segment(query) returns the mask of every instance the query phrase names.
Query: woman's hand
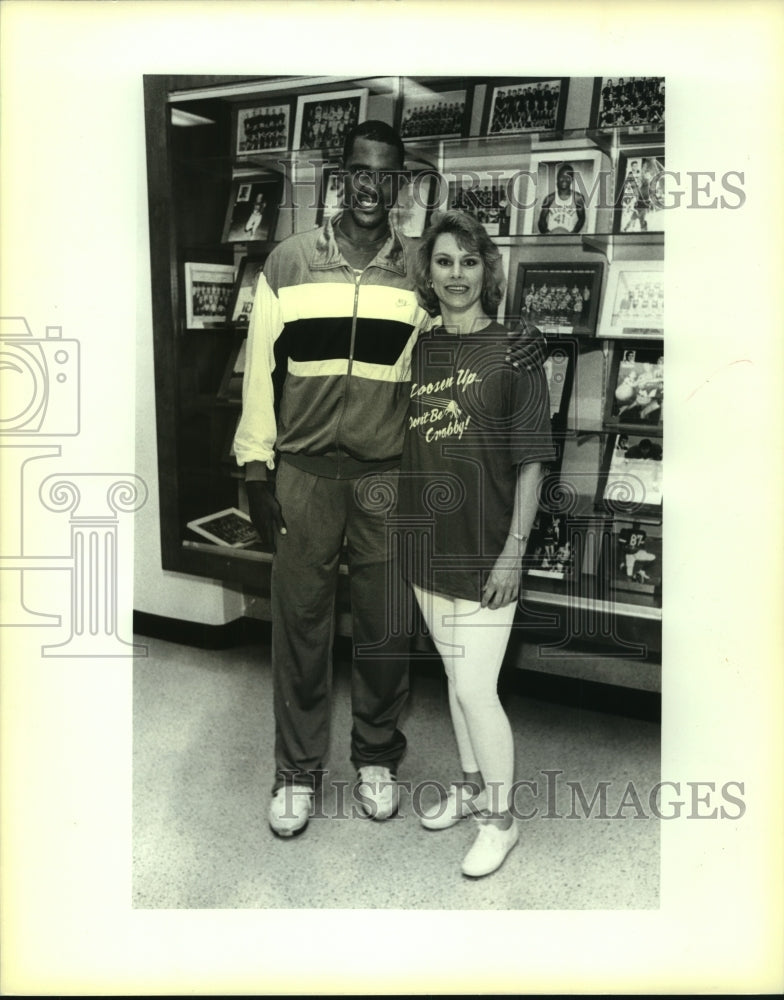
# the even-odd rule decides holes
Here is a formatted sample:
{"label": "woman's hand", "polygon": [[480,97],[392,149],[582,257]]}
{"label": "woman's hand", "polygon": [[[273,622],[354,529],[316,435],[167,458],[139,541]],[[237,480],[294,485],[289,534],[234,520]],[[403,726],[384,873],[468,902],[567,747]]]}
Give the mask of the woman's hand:
{"label": "woman's hand", "polygon": [[520,590],[522,569],[522,558],[516,544],[508,542],[495,564],[482,591],[481,606],[497,609],[514,602],[518,599]]}

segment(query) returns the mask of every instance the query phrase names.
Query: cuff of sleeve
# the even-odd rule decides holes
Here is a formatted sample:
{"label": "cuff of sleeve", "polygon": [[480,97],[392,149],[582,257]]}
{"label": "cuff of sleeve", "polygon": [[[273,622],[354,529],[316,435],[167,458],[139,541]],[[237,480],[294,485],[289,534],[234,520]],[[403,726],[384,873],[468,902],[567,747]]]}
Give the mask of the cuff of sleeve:
{"label": "cuff of sleeve", "polygon": [[267,463],[260,461],[249,461],[245,467],[245,478],[246,482],[253,481],[267,481],[270,477]]}

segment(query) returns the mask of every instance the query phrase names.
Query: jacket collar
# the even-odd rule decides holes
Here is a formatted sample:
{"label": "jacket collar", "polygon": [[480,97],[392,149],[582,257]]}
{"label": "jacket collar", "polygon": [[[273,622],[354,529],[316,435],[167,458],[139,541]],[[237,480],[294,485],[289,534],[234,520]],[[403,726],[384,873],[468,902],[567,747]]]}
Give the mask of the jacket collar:
{"label": "jacket collar", "polygon": [[[325,220],[318,234],[311,263],[312,267],[319,269],[347,266],[347,262],[341,253],[335,236],[334,227],[343,213],[336,213]],[[381,267],[402,275],[406,273],[405,255],[402,240],[390,220],[390,236],[378,252],[372,262],[372,266]]]}

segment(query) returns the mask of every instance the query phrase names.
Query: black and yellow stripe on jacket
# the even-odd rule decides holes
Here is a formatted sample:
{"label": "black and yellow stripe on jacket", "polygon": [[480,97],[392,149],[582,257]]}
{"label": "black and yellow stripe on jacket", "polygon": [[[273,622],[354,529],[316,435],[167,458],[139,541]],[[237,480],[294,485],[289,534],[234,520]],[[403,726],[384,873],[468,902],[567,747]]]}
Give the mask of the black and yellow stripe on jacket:
{"label": "black and yellow stripe on jacket", "polygon": [[[287,238],[270,255],[259,281],[251,317],[243,392],[243,413],[233,444],[239,465],[260,461],[273,468],[276,450],[282,459],[312,473],[333,478],[345,478],[396,466],[401,453],[410,386],[411,353],[420,327],[431,322],[414,295],[412,273],[416,241],[393,232],[378,254],[359,276],[341,256],[330,220],[321,228]],[[277,363],[287,365],[277,421],[272,373]]]}

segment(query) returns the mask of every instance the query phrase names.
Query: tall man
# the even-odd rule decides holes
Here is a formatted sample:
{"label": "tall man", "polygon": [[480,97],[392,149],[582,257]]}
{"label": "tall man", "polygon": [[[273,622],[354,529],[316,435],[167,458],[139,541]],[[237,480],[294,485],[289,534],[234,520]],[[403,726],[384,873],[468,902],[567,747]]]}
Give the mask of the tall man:
{"label": "tall man", "polygon": [[[341,549],[346,538],[353,636],[351,760],[359,772],[359,799],[372,819],[388,819],[397,810],[396,770],[406,745],[397,723],[409,690],[406,640],[390,621],[390,581],[397,579],[385,536],[388,506],[375,500],[394,496],[408,400],[410,356],[419,323],[427,320],[413,293],[412,258],[417,242],[392,230],[388,220],[405,154],[399,135],[385,123],[366,120],[347,135],[343,157],[345,210],[320,228],[288,238],[272,251],[260,276],[250,323],[242,415],[234,445],[238,462],[245,467],[251,519],[264,538],[273,525],[275,552],[272,571],[273,661],[276,772],[268,817],[274,833],[288,837],[305,829],[329,737],[329,686],[335,598]],[[288,368],[276,422],[273,381],[276,355]]]}

